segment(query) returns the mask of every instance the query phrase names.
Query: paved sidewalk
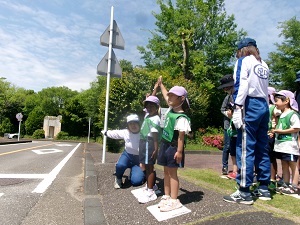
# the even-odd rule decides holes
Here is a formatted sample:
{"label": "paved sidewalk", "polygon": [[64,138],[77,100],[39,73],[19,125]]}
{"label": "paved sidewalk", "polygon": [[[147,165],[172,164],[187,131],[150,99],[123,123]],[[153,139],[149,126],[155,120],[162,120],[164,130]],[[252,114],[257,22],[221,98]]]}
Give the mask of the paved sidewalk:
{"label": "paved sidewalk", "polygon": [[[116,225],[121,224],[184,224],[188,223],[197,224],[220,224],[224,225],[245,224],[298,224],[293,221],[275,216],[271,212],[262,211],[253,206],[238,204],[227,203],[222,200],[223,195],[205,188],[180,179],[180,183],[179,198],[183,205],[192,212],[180,216],[159,222],[149,211],[147,207],[158,203],[162,194],[158,195],[158,200],[145,204],[139,204],[135,197],[132,195],[131,191],[141,187],[133,187],[126,183],[124,188],[116,190],[113,188],[115,164],[120,154],[115,154],[106,152],[105,163],[102,163],[102,146],[95,144],[86,144],[85,153],[85,162],[87,167],[85,173],[85,188],[86,196],[84,206],[84,215],[85,225],[98,224],[112,224]],[[221,152],[214,154],[186,154],[186,167],[199,168],[211,168],[219,172],[221,171]],[[163,171],[157,170],[158,184],[159,188],[163,191]],[[126,173],[123,181],[126,181]]]}

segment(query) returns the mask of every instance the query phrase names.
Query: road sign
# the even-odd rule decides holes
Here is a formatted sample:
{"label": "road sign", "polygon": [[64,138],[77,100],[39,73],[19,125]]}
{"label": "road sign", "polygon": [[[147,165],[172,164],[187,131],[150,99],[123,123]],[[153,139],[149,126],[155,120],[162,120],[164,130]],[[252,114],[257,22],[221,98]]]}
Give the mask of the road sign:
{"label": "road sign", "polygon": [[[109,99],[110,77],[118,77],[118,78],[122,77],[122,70],[120,66],[114,53],[112,48],[118,48],[123,50],[125,43],[120,31],[115,20],[113,20],[113,5],[111,8],[111,18],[109,27],[105,31],[100,38],[100,44],[109,47],[108,53],[104,57],[100,62],[97,67],[97,74],[102,75],[106,75],[107,77],[106,97],[105,112],[104,129],[106,132],[107,128],[108,115]],[[105,135],[103,138],[103,146],[102,163],[106,162],[105,161],[106,137]]]}
{"label": "road sign", "polygon": [[[112,49],[111,62],[111,66],[110,75],[111,77],[120,78],[122,77],[122,70],[118,61],[113,50]],[[100,62],[97,67],[97,74],[100,75],[107,76],[108,66],[108,58],[109,52],[106,53],[106,54]]]}
{"label": "road sign", "polygon": [[[125,44],[125,42],[119,29],[115,20],[113,20],[113,24],[112,47],[113,48],[124,50]],[[100,40],[100,44],[104,46],[109,46],[110,30],[110,26],[108,26],[104,33],[101,35]]]}
{"label": "road sign", "polygon": [[16,113],[16,117],[18,121],[22,121],[23,116],[22,113],[18,113],[17,115]]}

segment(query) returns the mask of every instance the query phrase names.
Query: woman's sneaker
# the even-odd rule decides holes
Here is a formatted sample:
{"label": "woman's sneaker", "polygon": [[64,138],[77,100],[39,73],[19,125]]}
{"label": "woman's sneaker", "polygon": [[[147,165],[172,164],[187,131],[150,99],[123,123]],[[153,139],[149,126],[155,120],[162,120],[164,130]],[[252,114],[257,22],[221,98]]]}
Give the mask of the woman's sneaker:
{"label": "woman's sneaker", "polygon": [[251,205],[253,204],[253,200],[251,194],[249,193],[250,194],[246,193],[248,194],[243,194],[244,192],[242,193],[238,190],[229,196],[224,196],[223,199],[224,201],[234,203],[238,203],[242,204]]}
{"label": "woman's sneaker", "polygon": [[170,196],[167,195],[163,195],[160,202],[158,204],[158,208],[163,207],[166,203],[167,205],[168,200],[170,200]]}
{"label": "woman's sneaker", "polygon": [[174,210],[182,207],[182,205],[178,199],[169,199],[166,204],[164,204],[161,208],[160,206],[160,211],[162,212],[166,212]]}
{"label": "woman's sneaker", "polygon": [[271,200],[271,195],[269,191],[270,190],[265,190],[258,187],[258,188],[253,191],[252,194],[255,197],[259,198],[261,200]]}

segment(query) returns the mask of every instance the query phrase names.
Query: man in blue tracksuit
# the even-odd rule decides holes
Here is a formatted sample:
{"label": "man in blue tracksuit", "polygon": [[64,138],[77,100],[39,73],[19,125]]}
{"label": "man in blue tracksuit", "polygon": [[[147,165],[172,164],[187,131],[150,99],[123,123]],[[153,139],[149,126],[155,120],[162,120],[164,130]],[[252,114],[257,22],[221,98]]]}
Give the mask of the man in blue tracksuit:
{"label": "man in blue tracksuit", "polygon": [[270,200],[271,196],[268,187],[270,180],[270,161],[268,153],[268,126],[269,118],[268,95],[268,87],[269,69],[267,65],[261,58],[255,40],[250,38],[245,38],[239,42],[236,55],[238,59],[236,62],[234,72],[234,91],[233,95],[234,101],[234,111],[232,120],[238,131],[236,154],[237,164],[239,170],[236,179],[239,189],[234,193],[229,196],[224,196],[223,201],[245,204],[253,204],[253,198],[249,189],[253,182],[253,173],[255,168],[257,175],[257,179],[260,185],[256,191],[256,196],[263,200]]}

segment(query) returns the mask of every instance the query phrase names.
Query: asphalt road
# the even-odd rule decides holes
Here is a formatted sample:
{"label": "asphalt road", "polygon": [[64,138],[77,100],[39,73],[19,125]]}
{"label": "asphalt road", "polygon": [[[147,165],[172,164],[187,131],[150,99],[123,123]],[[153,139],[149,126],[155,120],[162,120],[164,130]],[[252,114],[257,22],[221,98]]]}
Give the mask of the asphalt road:
{"label": "asphalt road", "polygon": [[[0,225],[24,225],[51,224],[67,225],[132,224],[215,224],[229,225],[236,224],[296,224],[300,222],[300,218],[287,218],[283,212],[263,209],[259,202],[254,203],[259,207],[225,203],[222,199],[223,194],[207,187],[203,187],[184,180],[180,179],[179,199],[190,212],[186,214],[165,220],[160,222],[149,212],[148,207],[158,203],[161,193],[156,201],[149,204],[139,204],[131,192],[140,187],[132,187],[126,183],[126,173],[124,177],[125,187],[116,191],[113,187],[115,164],[120,154],[106,153],[106,161],[102,164],[102,147],[97,144],[84,144],[69,142],[33,141],[35,142],[0,145]],[[196,168],[211,168],[220,171],[220,155],[205,155],[193,154],[187,156],[187,167]],[[158,185],[163,192],[163,172],[157,169]]]}
{"label": "asphalt road", "polygon": [[83,224],[83,208],[82,210],[83,193],[82,189],[83,183],[83,144],[62,142],[64,143],[45,141],[34,141],[34,142],[0,145],[0,224],[6,225],[23,224]]}

